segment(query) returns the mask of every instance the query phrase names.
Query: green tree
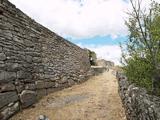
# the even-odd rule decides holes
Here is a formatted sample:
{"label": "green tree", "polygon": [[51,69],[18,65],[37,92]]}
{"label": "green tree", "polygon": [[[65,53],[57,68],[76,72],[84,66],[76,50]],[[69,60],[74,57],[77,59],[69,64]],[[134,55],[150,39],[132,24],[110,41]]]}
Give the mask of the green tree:
{"label": "green tree", "polygon": [[[128,12],[129,18],[126,22],[129,32],[129,38],[127,42],[126,52],[124,53],[123,51],[122,56],[124,62],[125,60],[126,66],[124,67],[126,72],[126,74],[133,77],[129,79],[136,79],[141,83],[146,84],[145,82],[141,82],[143,81],[151,79],[152,85],[151,84],[153,94],[157,94],[160,87],[160,67],[159,69],[160,61],[160,5],[156,2],[151,0],[151,3],[150,8],[145,9],[141,7],[141,1],[139,0],[130,0],[133,10],[132,12]],[[139,72],[136,74],[137,70]]]}

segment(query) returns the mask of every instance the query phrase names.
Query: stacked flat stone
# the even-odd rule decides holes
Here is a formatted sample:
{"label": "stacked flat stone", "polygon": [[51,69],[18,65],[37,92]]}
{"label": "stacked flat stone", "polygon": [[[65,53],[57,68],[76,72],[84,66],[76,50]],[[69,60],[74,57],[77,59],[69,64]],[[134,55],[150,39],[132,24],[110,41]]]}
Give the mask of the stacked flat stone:
{"label": "stacked flat stone", "polygon": [[127,80],[126,76],[123,74],[121,74],[117,73],[117,75],[119,86],[119,93],[123,103],[123,105],[125,109],[127,120],[160,120],[160,98],[158,97],[147,94],[146,90],[135,86],[135,85],[129,83]]}

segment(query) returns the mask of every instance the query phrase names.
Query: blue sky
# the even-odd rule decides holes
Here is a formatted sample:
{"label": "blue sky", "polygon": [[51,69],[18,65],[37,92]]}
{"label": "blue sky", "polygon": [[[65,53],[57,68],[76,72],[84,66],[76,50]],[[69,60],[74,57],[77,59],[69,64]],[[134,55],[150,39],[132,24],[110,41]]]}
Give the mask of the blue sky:
{"label": "blue sky", "polygon": [[121,44],[125,43],[126,39],[127,41],[127,36],[122,36],[115,38],[110,37],[112,36],[94,36],[96,37],[88,38],[77,39],[71,38],[65,38],[68,40],[76,44],[92,45],[119,45],[119,43],[123,43]]}
{"label": "blue sky", "polygon": [[70,41],[83,48],[87,48],[96,52],[99,59],[104,59],[112,61],[116,63],[116,64],[120,64],[121,51],[119,46],[119,42],[125,43],[124,42],[127,38],[127,33],[128,35],[127,29],[123,21],[127,18],[125,11],[130,8],[130,4],[127,2],[125,2],[129,0],[9,0],[14,4],[20,9],[38,22],[48,28],[54,32]]}

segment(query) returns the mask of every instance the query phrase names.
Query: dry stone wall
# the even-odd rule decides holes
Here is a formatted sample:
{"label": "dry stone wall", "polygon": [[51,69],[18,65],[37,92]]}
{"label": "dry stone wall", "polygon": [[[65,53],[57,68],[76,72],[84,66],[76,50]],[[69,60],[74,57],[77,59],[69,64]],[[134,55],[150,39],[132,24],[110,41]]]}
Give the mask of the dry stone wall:
{"label": "dry stone wall", "polygon": [[152,95],[147,94],[146,90],[135,86],[135,85],[129,83],[124,75],[120,74],[116,77],[118,78],[119,88],[119,93],[123,103],[123,105],[125,109],[127,120],[160,120],[160,98]]}
{"label": "dry stone wall", "polygon": [[90,69],[90,65],[88,56],[87,51],[82,49],[59,36],[49,30],[41,25],[37,23],[32,19],[26,15],[7,0],[0,0],[0,120],[4,120],[7,119],[21,109],[28,107],[34,103],[43,96],[55,91],[72,85],[84,81],[91,74]]}

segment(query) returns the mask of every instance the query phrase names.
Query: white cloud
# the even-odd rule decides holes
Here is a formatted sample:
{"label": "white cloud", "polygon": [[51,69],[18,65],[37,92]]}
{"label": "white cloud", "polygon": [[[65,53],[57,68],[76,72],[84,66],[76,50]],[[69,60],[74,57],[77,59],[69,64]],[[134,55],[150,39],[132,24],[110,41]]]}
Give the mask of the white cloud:
{"label": "white cloud", "polygon": [[[49,28],[53,31],[64,37],[79,38],[86,38],[98,36],[107,36],[109,35],[114,39],[120,36],[123,36],[127,34],[127,30],[124,24],[124,19],[126,18],[126,14],[125,11],[130,10],[131,6],[131,4],[129,4],[128,0],[8,0],[10,1],[23,11],[40,23]],[[80,45],[81,47],[85,47],[96,52],[98,57],[98,58],[102,58],[108,60],[114,61],[116,64],[120,64],[120,60],[121,52],[120,47],[116,45],[104,45],[100,46],[92,45],[87,46],[85,45]],[[142,0],[143,4],[142,6],[148,7],[150,0]],[[160,0],[155,1],[160,2]]]}
{"label": "white cloud", "polygon": [[16,6],[22,10],[37,21],[42,24],[59,34],[66,37],[85,38],[97,36],[111,35],[114,38],[120,35],[126,35],[127,31],[124,24],[124,19],[125,15],[124,11],[128,8],[128,3],[123,0],[9,0],[13,3],[17,5]]}
{"label": "white cloud", "polygon": [[103,59],[107,60],[112,61],[117,65],[120,65],[121,52],[121,48],[117,45],[97,45],[99,46],[93,45],[87,45],[79,44],[79,46],[83,48],[87,48],[93,51],[97,54],[97,58],[99,59]]}

